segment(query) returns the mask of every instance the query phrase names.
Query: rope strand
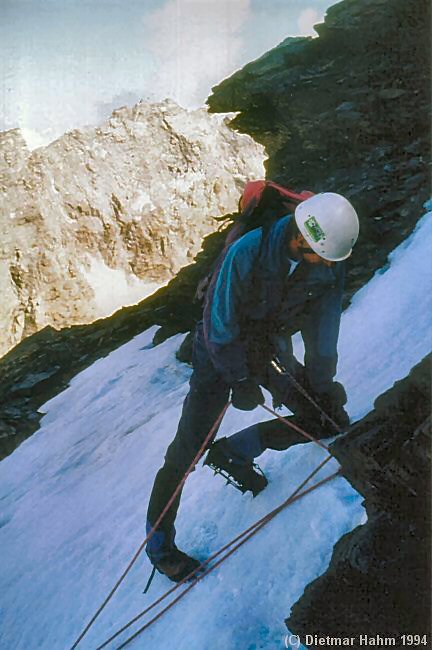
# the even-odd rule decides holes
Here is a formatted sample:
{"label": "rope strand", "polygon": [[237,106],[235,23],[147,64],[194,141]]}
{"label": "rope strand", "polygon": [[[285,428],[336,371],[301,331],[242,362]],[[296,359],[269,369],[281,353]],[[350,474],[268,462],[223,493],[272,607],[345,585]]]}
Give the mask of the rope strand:
{"label": "rope strand", "polygon": [[294,430],[302,435],[322,448],[326,451],[332,456],[333,454],[326,445],[305,431],[297,425],[291,422],[285,418],[269,407],[262,403],[261,407],[268,412],[275,416],[290,428]]}
{"label": "rope strand", "polygon": [[324,417],[335,429],[337,432],[341,432],[341,427],[335,422],[309,394],[306,390],[284,366],[282,365],[277,357],[274,357],[271,364],[279,374],[287,376],[295,387]]}
{"label": "rope strand", "polygon": [[[74,650],[78,645],[110,600],[128,573],[148,542],[154,534],[169,508],[182,488],[187,478],[205,451],[210,441],[221,422],[230,403],[230,399],[225,405],[185,474],[179,483],[158,519],[136,552],[126,568],[110,592],[69,650]],[[279,372],[288,376],[293,384],[321,413],[339,432],[340,428],[313,399],[289,372],[279,364],[278,359],[271,362]],[[329,453],[327,461],[333,456],[327,446],[293,423],[288,421],[266,405],[262,405],[262,408],[274,415],[288,426],[315,443]],[[216,556],[247,533],[244,532],[215,555]],[[167,593],[172,592],[191,577],[189,576]],[[260,528],[258,523],[253,526],[258,526],[250,535],[255,534]],[[216,565],[197,579],[197,581],[221,562],[219,561]],[[292,494],[291,499],[301,488],[303,484]],[[133,621],[137,620],[144,614],[139,614]],[[126,628],[132,623],[128,623],[121,631]],[[204,563],[205,566],[213,557]],[[250,537],[246,537],[240,545]],[[199,570],[200,566],[192,574]]]}
{"label": "rope strand", "polygon": [[[163,616],[163,614],[171,608],[182,598],[201,580],[219,566],[239,548],[260,530],[270,521],[283,509],[293,502],[289,499],[283,504],[282,504],[262,518],[261,524],[255,526],[251,532],[243,537],[233,548],[224,555],[213,565],[208,568],[204,573],[200,573],[190,585],[184,590],[170,603],[142,627],[137,630],[134,634],[123,642],[116,650],[120,650],[127,646],[138,636]],[[294,500],[298,499],[316,489],[339,475],[339,470],[338,470],[315,485],[309,488],[297,496]],[[108,642],[97,648],[103,648]]]}
{"label": "rope strand", "polygon": [[[257,521],[226,544],[206,560],[183,579],[136,616],[95,650],[101,650],[105,647],[125,630],[159,604],[188,581],[204,567],[215,559],[234,544],[250,533],[257,529],[256,532],[260,529],[261,525],[266,523],[283,509],[292,503],[301,498],[321,485],[329,479],[325,479],[310,487],[301,492],[303,487],[332,459],[330,455],[317,466],[285,501],[272,511]],[[202,577],[208,573],[207,571]]]}
{"label": "rope strand", "polygon": [[78,645],[98,617],[110,600],[128,573],[148,542],[154,534],[157,528],[185,482],[188,476],[205,451],[208,444],[221,422],[231,402],[228,400],[209,432],[201,447],[190,465],[158,519],[136,552],[126,568],[110,592],[91,619],[69,650],[74,650]]}

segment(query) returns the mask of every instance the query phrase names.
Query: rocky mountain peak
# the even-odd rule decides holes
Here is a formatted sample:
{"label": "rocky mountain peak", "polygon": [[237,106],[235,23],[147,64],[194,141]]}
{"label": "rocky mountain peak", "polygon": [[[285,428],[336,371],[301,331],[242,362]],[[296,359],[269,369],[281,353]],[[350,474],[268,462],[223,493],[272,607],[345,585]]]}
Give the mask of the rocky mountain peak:
{"label": "rocky mountain peak", "polygon": [[16,172],[24,163],[30,154],[29,150],[20,129],[12,129],[5,132],[0,132],[0,184],[3,185],[7,180],[2,176],[11,172]]}
{"label": "rocky mountain peak", "polygon": [[263,148],[246,135],[237,134],[228,127],[229,115],[209,115],[206,109],[185,110],[169,99],[156,104],[144,102],[115,110],[107,121],[99,126],[73,130],[47,146],[30,152],[18,129],[0,134],[0,149],[2,197],[0,205],[0,289],[4,298],[0,310],[1,329],[6,333],[0,344],[0,355],[23,338],[48,324],[58,327],[89,322],[113,312],[116,308],[137,302],[174,275],[183,266],[192,260],[200,248],[203,237],[215,228],[214,216],[235,210],[243,184],[250,178],[263,177]]}

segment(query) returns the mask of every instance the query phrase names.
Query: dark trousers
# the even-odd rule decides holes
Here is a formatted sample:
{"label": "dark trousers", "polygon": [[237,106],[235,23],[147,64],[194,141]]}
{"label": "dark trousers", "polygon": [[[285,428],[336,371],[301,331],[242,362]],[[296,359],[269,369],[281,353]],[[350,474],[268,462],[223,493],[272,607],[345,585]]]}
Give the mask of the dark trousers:
{"label": "dark trousers", "polygon": [[[200,323],[195,334],[193,354],[193,364],[194,370],[190,380],[190,389],[184,403],[176,435],[167,450],[164,463],[156,476],[149,503],[147,515],[147,530],[152,528],[190,465],[229,398],[230,387],[216,370],[209,357],[204,342]],[[308,441],[277,419],[255,425],[240,432],[242,440],[252,436],[259,436],[261,442],[259,454],[267,448],[282,450],[294,444]],[[175,533],[174,524],[180,502],[181,490],[159,525],[156,534],[148,543],[147,552],[152,560],[157,560],[168,552],[174,541]],[[294,410],[293,401],[298,402],[297,394],[288,378],[278,373],[270,366],[263,377],[256,378],[263,385],[281,402]],[[290,369],[301,382],[303,367],[293,357]],[[227,439],[235,441],[237,433]],[[212,440],[217,435],[216,429]]]}
{"label": "dark trousers", "polygon": [[[193,355],[193,364],[194,370],[190,380],[190,389],[184,403],[176,435],[167,450],[164,463],[156,476],[151,495],[147,515],[147,528],[154,525],[192,461],[198,452],[218,416],[228,400],[230,388],[213,366],[205,347],[201,324],[195,332]],[[174,539],[174,523],[181,497],[180,491],[157,530],[164,535],[157,535],[155,540],[150,540],[146,550],[153,559],[167,552]],[[217,435],[215,430],[213,438]]]}

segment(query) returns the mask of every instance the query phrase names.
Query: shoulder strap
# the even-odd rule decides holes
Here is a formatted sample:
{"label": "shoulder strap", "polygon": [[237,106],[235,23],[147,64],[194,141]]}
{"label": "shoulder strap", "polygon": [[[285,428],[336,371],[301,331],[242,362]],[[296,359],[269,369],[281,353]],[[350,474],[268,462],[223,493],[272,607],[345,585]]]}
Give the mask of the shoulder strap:
{"label": "shoulder strap", "polygon": [[271,187],[287,198],[297,203],[299,203],[314,195],[314,193],[308,190],[304,190],[298,193],[283,187],[271,181],[259,180],[254,181],[249,181],[246,185],[242,195],[239,201],[239,211],[243,211],[250,203],[254,203],[254,207],[258,204],[263,192],[266,187]]}

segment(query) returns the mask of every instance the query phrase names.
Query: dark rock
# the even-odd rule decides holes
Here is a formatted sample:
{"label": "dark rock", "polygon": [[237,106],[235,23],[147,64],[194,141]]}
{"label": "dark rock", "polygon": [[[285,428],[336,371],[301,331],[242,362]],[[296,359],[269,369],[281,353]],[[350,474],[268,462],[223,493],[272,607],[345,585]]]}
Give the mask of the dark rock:
{"label": "dark rock", "polygon": [[342,466],[343,474],[364,497],[369,521],[341,539],[335,547],[328,571],[308,586],[300,600],[293,607],[286,624],[291,631],[301,635],[310,634],[357,637],[361,634],[399,636],[403,634],[427,634],[430,629],[431,595],[431,499],[430,468],[431,454],[430,399],[431,384],[429,356],[414,368],[406,379],[400,381],[376,400],[372,411],[330,447]]}
{"label": "dark rock", "polygon": [[378,94],[380,98],[385,99],[393,100],[401,97],[407,92],[409,92],[405,89],[399,88],[388,88],[380,90]]}
{"label": "dark rock", "polygon": [[38,384],[45,381],[54,375],[58,373],[60,366],[56,366],[48,370],[37,373],[30,373],[26,376],[25,380],[18,383],[11,387],[10,390],[12,393],[26,391],[34,388]]}
{"label": "dark rock", "polygon": [[427,180],[426,178],[426,174],[420,173],[418,173],[404,181],[404,188],[409,191],[413,190],[426,184]]}
{"label": "dark rock", "polygon": [[[251,135],[265,146],[268,153],[267,172],[270,179],[302,189],[339,191],[349,197],[360,213],[361,233],[357,248],[362,250],[363,281],[371,277],[377,268],[385,263],[386,255],[405,238],[423,212],[422,205],[430,196],[429,173],[426,166],[430,159],[430,3],[425,0],[408,3],[404,0],[345,0],[328,9],[324,24],[317,25],[318,39],[287,39],[270,52],[233,75],[214,88],[208,102],[211,111],[240,111],[233,121],[235,128]],[[392,221],[377,230],[366,226],[376,216],[376,197],[390,196],[390,201],[381,204],[381,218]],[[409,163],[414,156],[425,164],[425,176],[420,178]],[[348,294],[359,287],[351,271],[347,283]],[[375,247],[376,237],[380,238],[380,248]],[[369,200],[367,193],[372,193],[374,200]]]}

